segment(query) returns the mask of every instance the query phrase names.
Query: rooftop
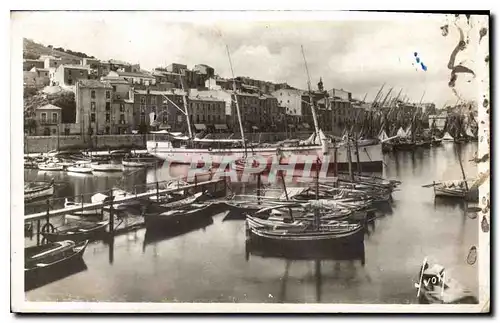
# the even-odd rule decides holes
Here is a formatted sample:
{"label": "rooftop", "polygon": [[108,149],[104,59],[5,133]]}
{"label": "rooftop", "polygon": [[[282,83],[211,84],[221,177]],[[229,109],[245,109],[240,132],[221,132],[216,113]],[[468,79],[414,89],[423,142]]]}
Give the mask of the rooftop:
{"label": "rooftop", "polygon": [[102,82],[98,80],[87,80],[81,79],[83,80],[79,80],[78,83],[80,87],[91,88],[109,88],[111,89],[112,87],[109,82]]}
{"label": "rooftop", "polygon": [[153,79],[154,77],[152,75],[141,73],[123,72],[118,71],[116,72],[119,76],[126,77],[134,77],[149,78]]}
{"label": "rooftop", "polygon": [[[183,93],[183,91],[178,89],[173,89],[171,90],[166,91],[150,90],[149,93],[151,95],[173,95],[171,94],[182,95]],[[147,94],[147,90],[134,90],[134,93],[139,94],[143,94],[143,95]]]}
{"label": "rooftop", "polygon": [[49,104],[36,108],[36,110],[61,110],[61,108],[51,104]]}
{"label": "rooftop", "polygon": [[64,68],[72,69],[89,70],[89,67],[87,66],[77,65],[67,64],[63,64],[65,65],[60,65]]}

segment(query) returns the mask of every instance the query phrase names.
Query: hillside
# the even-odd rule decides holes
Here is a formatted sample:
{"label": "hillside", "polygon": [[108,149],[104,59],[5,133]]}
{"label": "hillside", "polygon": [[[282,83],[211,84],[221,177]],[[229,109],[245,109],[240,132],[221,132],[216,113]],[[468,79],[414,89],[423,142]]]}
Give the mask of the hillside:
{"label": "hillside", "polygon": [[[62,58],[75,59],[80,59],[83,57],[91,57],[84,53],[74,52],[78,55],[76,55],[66,52],[50,48],[41,44],[36,43],[32,40],[24,38],[23,41],[23,57],[29,56],[38,57],[41,55],[56,55]],[[66,49],[66,51],[73,52],[70,50]]]}

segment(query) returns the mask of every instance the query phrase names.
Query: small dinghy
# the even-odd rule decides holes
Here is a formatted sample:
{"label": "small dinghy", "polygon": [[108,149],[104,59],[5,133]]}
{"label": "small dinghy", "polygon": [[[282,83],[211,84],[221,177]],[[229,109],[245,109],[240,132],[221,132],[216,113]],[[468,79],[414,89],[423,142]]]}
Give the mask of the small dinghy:
{"label": "small dinghy", "polygon": [[25,202],[31,201],[42,197],[52,196],[54,192],[54,183],[52,182],[48,184],[37,184],[39,185],[32,183],[26,184],[24,190],[24,198]]}
{"label": "small dinghy", "polygon": [[78,165],[74,165],[67,167],[67,171],[71,173],[79,173],[88,174],[92,173],[92,168],[85,164],[76,164]]}
{"label": "small dinghy", "polygon": [[123,166],[121,164],[105,163],[92,163],[90,166],[93,172],[119,172],[123,170]]}
{"label": "small dinghy", "polygon": [[109,221],[102,221],[95,223],[82,223],[74,227],[53,232],[42,233],[45,239],[52,242],[67,240],[79,241],[86,240],[90,240],[98,237],[98,235],[104,233]]}
{"label": "small dinghy", "polygon": [[29,289],[29,286],[36,284],[39,281],[45,276],[68,267],[82,260],[83,255],[88,244],[88,241],[83,241],[79,243],[68,240],[38,246],[25,248],[24,252],[25,256],[25,263],[24,267],[25,277],[25,289]]}
{"label": "small dinghy", "polygon": [[46,163],[38,164],[38,168],[39,170],[48,171],[60,171],[64,170],[64,166],[58,163],[50,162],[48,163]]}
{"label": "small dinghy", "polygon": [[444,267],[437,264],[430,265],[427,261],[425,261],[419,272],[419,280],[414,286],[418,289],[417,296],[420,303],[429,304],[478,304],[478,300],[472,293],[472,292],[465,288],[452,278],[448,277]]}

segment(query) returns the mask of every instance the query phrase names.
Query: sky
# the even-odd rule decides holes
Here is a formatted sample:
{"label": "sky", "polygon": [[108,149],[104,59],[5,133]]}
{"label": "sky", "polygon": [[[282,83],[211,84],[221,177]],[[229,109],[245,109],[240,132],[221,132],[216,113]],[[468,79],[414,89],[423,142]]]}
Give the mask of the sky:
{"label": "sky", "polygon": [[[286,82],[295,87],[307,89],[307,76],[301,49],[303,45],[313,88],[322,77],[325,89],[337,88],[352,92],[355,98],[371,101],[385,82],[385,92],[393,87],[394,97],[400,90],[414,102],[435,102],[438,108],[444,105],[453,105],[459,100],[470,100],[478,97],[477,77],[461,73],[457,82],[455,95],[448,85],[451,70],[447,67],[450,55],[459,41],[459,32],[455,25],[462,26],[471,43],[457,57],[456,65],[460,62],[474,69],[485,60],[477,55],[479,23],[475,20],[469,26],[465,17],[433,14],[398,14],[327,12],[191,12],[18,12],[11,15],[14,36],[30,38],[36,42],[83,52],[101,59],[117,59],[141,64],[141,68],[148,70],[174,62],[187,64],[189,68],[202,63],[214,67],[217,74],[223,77],[232,77],[225,45],[230,50],[235,76],[244,76],[276,82]],[[427,68],[425,72],[416,61],[415,53]],[[449,24],[448,36],[443,36],[441,28]]]}

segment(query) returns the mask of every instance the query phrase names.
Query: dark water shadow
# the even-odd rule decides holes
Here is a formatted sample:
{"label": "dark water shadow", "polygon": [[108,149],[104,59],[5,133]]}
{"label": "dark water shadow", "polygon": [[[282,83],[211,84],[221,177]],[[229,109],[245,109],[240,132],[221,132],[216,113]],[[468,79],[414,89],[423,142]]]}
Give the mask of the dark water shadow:
{"label": "dark water shadow", "polygon": [[43,286],[56,281],[69,277],[73,275],[87,270],[87,267],[83,259],[68,264],[64,264],[64,266],[59,266],[56,268],[50,268],[50,271],[45,271],[37,273],[36,276],[25,276],[25,291],[29,291]]}

